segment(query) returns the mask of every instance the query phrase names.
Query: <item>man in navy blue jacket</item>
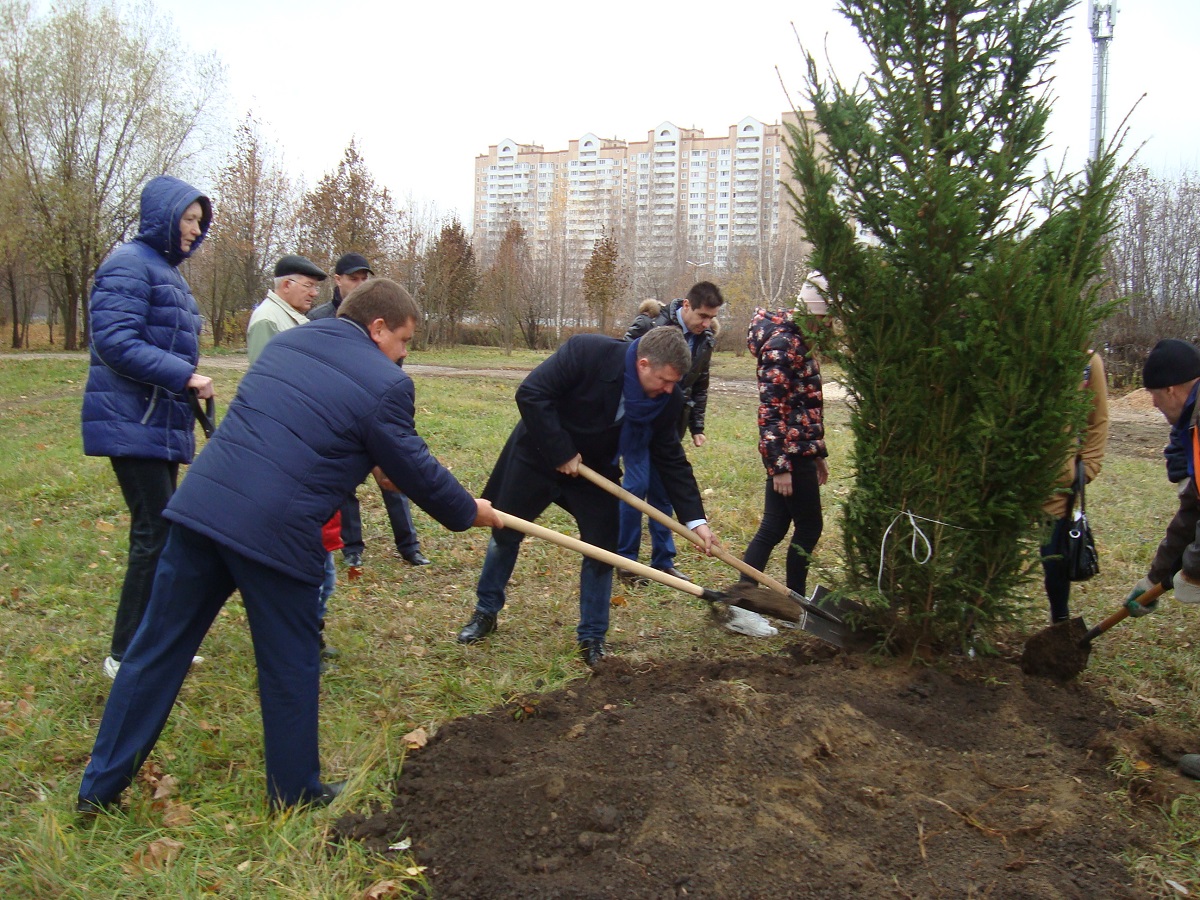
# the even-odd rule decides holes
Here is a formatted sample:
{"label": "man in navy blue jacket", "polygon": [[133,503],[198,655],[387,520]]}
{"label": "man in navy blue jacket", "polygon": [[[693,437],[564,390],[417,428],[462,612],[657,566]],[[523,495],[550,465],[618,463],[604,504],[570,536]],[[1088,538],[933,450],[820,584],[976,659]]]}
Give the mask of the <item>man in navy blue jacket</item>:
{"label": "man in navy blue jacket", "polygon": [[328,803],[341,789],[321,782],[317,740],[319,665],[318,589],[325,573],[321,526],[373,467],[447,528],[460,532],[472,526],[501,526],[488,500],[475,500],[432,455],[414,427],[414,385],[399,365],[422,313],[407,292],[389,279],[377,279],[344,301],[338,316],[276,335],[244,378],[221,424],[163,513],[171,524],[146,614],[124,658],[109,697],[79,795],[79,810],[89,813],[114,804],[154,746],[200,642],[229,595],[240,589],[254,645],[262,710],[268,795],[273,807]]}

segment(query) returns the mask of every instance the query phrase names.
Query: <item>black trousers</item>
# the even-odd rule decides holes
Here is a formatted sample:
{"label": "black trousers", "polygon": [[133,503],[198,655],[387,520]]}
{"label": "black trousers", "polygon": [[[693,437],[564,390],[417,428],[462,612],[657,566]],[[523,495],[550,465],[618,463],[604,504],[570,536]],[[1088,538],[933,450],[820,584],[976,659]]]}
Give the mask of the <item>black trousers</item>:
{"label": "black trousers", "polygon": [[127,568],[117,608],[111,644],[111,656],[116,660],[121,660],[142,620],[151,592],[156,568],[165,543],[169,524],[161,515],[176,489],[179,464],[162,460],[113,456],[110,460],[131,516]]}
{"label": "black trousers", "polygon": [[796,457],[793,461],[792,494],[785,497],[774,490],[771,475],[766,480],[763,518],[743,557],[743,561],[757,569],[764,570],[773,550],[787,535],[789,528],[794,527],[786,557],[786,587],[806,597],[806,587],[809,558],[823,532],[823,519],[815,459]]}

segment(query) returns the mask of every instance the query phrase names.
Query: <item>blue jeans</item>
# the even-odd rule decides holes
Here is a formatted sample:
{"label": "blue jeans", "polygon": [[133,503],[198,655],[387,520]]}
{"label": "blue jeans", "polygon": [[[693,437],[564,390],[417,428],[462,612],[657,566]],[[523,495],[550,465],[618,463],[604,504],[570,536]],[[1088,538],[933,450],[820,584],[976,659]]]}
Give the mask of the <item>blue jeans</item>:
{"label": "blue jeans", "polygon": [[[673,515],[673,510],[662,481],[650,461],[649,447],[623,456],[622,461],[624,472],[622,486],[640,499],[645,499],[652,506],[668,515]],[[642,535],[642,513],[628,504],[621,502],[619,510],[619,529],[618,554],[634,561],[638,560]],[[651,540],[651,566],[658,569],[672,568],[677,551],[671,530],[664,525],[651,519],[649,525]]]}
{"label": "blue jeans", "polygon": [[[532,465],[520,458],[510,458],[504,471],[493,473],[488,485],[489,499],[498,509],[532,522],[554,502],[575,517],[582,541],[613,552],[618,537],[617,500],[583,478],[573,478]],[[523,534],[511,529],[493,529],[477,586],[477,611],[495,616],[505,605],[507,583],[515,567]],[[580,619],[576,633],[578,641],[603,639],[608,631],[613,567],[584,556],[580,570]]]}
{"label": "blue jeans", "polygon": [[288,806],[321,794],[318,747],[319,646],[316,585],[289,577],[183,526],[172,524],[158,567],[149,604],[110,691],[92,753],[81,784],[79,799],[97,805],[110,804],[128,787],[153,748],[167,720],[194,655],[220,609],[235,589],[240,590],[254,647],[262,715],[268,796],[274,805]]}
{"label": "blue jeans", "polygon": [[318,601],[318,617],[322,624],[326,617],[328,600],[332,595],[336,586],[336,568],[334,552],[327,552],[324,570],[325,578],[319,590]]}
{"label": "blue jeans", "polygon": [[121,661],[140,623],[149,600],[158,561],[166,541],[169,523],[162,515],[176,488],[179,464],[163,460],[125,457],[111,457],[110,461],[130,514],[129,542],[126,572],[116,612],[111,644],[111,658]]}

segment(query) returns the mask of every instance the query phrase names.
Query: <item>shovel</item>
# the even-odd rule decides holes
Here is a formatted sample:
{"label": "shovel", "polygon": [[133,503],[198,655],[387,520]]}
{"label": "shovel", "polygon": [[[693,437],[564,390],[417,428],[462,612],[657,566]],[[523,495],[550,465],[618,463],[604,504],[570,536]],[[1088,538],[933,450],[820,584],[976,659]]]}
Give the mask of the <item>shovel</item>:
{"label": "shovel", "polygon": [[201,427],[206,439],[211,438],[216,426],[215,400],[211,397],[206,398],[204,406],[201,406],[198,389],[188,388],[187,393],[189,404],[197,420]]}
{"label": "shovel", "polygon": [[[1129,610],[1123,606],[1089,631],[1081,617],[1058,623],[1047,628],[1030,638],[1025,647],[1021,659],[1021,668],[1027,674],[1049,677],[1061,681],[1068,681],[1080,674],[1086,667],[1093,640],[1129,616]],[[1164,593],[1164,585],[1154,585],[1137,599],[1142,606],[1148,606]]]}
{"label": "shovel", "polygon": [[[744,606],[736,589],[726,592],[717,592],[642,564],[630,561],[615,553],[509,514],[495,510],[503,525],[530,536],[542,539],[609,565],[626,568],[634,573],[710,602],[714,615],[721,621],[726,621],[731,617],[729,606]],[[840,626],[821,617],[808,615],[807,611],[801,611],[797,626],[836,647],[843,647],[843,634]]]}
{"label": "shovel", "polygon": [[[806,612],[825,619],[835,625],[842,626],[843,619],[834,612],[820,607],[797,592],[791,590],[782,583],[749,565],[724,549],[714,544],[711,551],[717,558],[796,604],[800,609],[779,611],[777,604],[766,610],[761,608],[755,609],[753,597],[746,598],[750,608],[758,612],[765,612],[794,623]],[[704,541],[692,530],[586,465],[581,463],[578,472],[589,481],[703,549]],[[619,566],[634,571],[628,559],[622,557]]]}

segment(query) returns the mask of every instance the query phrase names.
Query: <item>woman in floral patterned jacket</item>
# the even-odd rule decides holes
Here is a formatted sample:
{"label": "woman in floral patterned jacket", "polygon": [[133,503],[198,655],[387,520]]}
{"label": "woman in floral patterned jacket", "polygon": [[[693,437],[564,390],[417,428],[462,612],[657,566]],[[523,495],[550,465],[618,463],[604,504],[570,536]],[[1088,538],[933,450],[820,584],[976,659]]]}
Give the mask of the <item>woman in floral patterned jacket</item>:
{"label": "woman in floral patterned jacket", "polygon": [[748,330],[747,346],[758,361],[760,451],[767,471],[763,518],[742,559],[759,570],[764,569],[773,550],[786,535],[790,526],[795,527],[786,556],[786,587],[805,596],[809,558],[822,532],[823,522],[819,488],[828,480],[827,452],[824,439],[822,390],[819,364],[812,355],[798,320],[808,317],[814,326],[828,310],[821,292],[825,289],[825,279],[815,271],[808,276],[794,310],[769,311],[757,308]]}

